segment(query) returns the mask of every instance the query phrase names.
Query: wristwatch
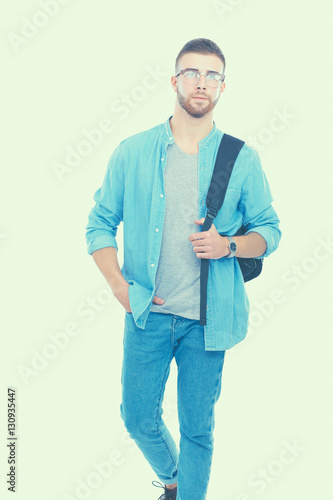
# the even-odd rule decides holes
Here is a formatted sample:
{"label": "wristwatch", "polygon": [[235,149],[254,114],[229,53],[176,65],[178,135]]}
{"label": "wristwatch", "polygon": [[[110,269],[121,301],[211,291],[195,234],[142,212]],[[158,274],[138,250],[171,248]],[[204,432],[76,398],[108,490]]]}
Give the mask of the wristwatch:
{"label": "wristwatch", "polygon": [[234,257],[237,249],[237,245],[233,238],[230,236],[225,236],[229,239],[229,243],[228,247],[230,251],[230,254],[226,256],[226,258],[230,258]]}

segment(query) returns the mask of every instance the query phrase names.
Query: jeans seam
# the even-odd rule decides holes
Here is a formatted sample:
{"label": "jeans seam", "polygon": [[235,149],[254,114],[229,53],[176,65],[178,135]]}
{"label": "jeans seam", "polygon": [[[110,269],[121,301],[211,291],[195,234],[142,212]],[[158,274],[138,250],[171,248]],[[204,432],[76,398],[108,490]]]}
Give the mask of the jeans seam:
{"label": "jeans seam", "polygon": [[221,364],[221,368],[218,373],[216,383],[214,397],[212,401],[211,412],[209,426],[211,430],[211,432],[214,432],[213,427],[213,417],[215,409],[215,406],[217,402],[217,395],[221,381],[223,371],[224,359],[223,360]]}
{"label": "jeans seam", "polygon": [[161,398],[163,387],[165,384],[165,380],[167,371],[169,366],[170,366],[173,356],[172,354],[168,361],[165,371],[161,386],[158,403],[157,410],[155,417],[155,423],[157,430],[158,433],[165,444],[173,463],[176,468],[177,468],[177,463],[175,462],[169,447],[166,441],[162,435],[158,424],[157,421],[158,410],[160,406],[161,402]]}
{"label": "jeans seam", "polygon": [[211,412],[209,426],[212,437],[210,444],[212,445],[212,449],[210,455],[211,455],[211,459],[209,468],[208,473],[208,479],[207,479],[204,493],[205,497],[206,497],[208,489],[210,474],[211,474],[212,462],[212,457],[214,453],[214,436],[213,421],[213,417],[217,400],[216,398],[220,382],[220,376],[222,376],[224,361],[223,362],[221,368],[221,369],[218,374],[217,381],[215,389],[214,397],[211,404]]}

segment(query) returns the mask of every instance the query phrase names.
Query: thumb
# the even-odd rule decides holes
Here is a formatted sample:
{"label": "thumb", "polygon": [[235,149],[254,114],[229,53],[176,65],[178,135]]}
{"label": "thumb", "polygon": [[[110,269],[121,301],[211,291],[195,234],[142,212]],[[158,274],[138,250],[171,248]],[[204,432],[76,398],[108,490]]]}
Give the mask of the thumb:
{"label": "thumb", "polygon": [[163,299],[156,296],[154,296],[153,302],[159,304],[163,304],[164,302],[164,300]]}
{"label": "thumb", "polygon": [[203,217],[200,219],[195,220],[193,221],[197,224],[203,224],[205,219],[205,217]]}

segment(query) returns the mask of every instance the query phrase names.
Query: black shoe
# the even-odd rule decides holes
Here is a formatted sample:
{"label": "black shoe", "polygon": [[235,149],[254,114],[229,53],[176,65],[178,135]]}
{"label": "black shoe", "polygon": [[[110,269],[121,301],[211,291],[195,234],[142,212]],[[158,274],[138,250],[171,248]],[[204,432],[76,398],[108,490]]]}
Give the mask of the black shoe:
{"label": "black shoe", "polygon": [[[152,481],[153,486],[157,486],[164,489],[165,490],[163,494],[160,496],[158,500],[176,500],[177,494],[177,486],[174,488],[173,489],[167,488],[160,483],[161,482],[156,481]],[[158,485],[154,484],[154,482],[158,483]]]}

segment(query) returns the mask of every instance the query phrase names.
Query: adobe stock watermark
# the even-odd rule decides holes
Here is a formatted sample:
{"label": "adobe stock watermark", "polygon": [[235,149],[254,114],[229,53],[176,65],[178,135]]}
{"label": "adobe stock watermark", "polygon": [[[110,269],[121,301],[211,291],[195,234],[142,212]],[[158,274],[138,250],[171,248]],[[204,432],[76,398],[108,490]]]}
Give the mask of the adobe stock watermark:
{"label": "adobe stock watermark", "polygon": [[83,478],[76,478],[76,483],[72,494],[65,493],[61,495],[61,500],[85,500],[91,497],[92,493],[103,484],[103,482],[111,477],[116,467],[124,464],[125,458],[119,450],[115,450],[110,453],[108,457],[102,461],[94,461],[91,463],[92,471]]}
{"label": "adobe stock watermark", "polygon": [[[295,119],[295,115],[291,114],[285,107],[281,110],[273,109],[273,115],[269,121],[268,126],[261,129],[256,136],[251,136],[245,141],[248,145],[255,148],[258,152],[264,150],[265,146],[273,141],[276,133],[280,133],[285,130],[292,120]],[[182,201],[179,213],[184,220],[188,221],[190,216],[193,220],[193,225],[196,218],[197,218],[194,214],[198,212],[198,205],[197,191],[194,187],[191,193],[191,201],[189,204],[186,199]],[[231,210],[235,211],[237,207],[238,201],[240,194],[240,190],[228,188],[226,194],[228,198],[222,206],[215,220],[215,227],[219,219],[220,213],[228,209],[230,215],[231,217]],[[212,185],[213,191],[213,195],[217,194],[225,184],[226,172],[221,172],[217,179],[217,183]],[[206,206],[206,198],[199,200],[200,205],[199,210],[200,210],[202,206]],[[232,170],[233,162],[229,162],[227,165],[227,172],[230,172],[230,167]],[[200,226],[195,227],[194,232],[201,232]],[[203,170],[204,166],[198,166]]]}
{"label": "adobe stock watermark", "polygon": [[275,459],[271,460],[267,465],[259,468],[248,477],[247,482],[248,486],[253,489],[250,494],[245,492],[238,494],[235,500],[253,500],[253,493],[257,494],[261,494],[267,490],[275,482],[280,478],[287,468],[294,464],[295,462],[306,449],[303,445],[299,445],[295,439],[291,441],[283,440],[283,447],[278,454]]}
{"label": "adobe stock watermark", "polygon": [[[82,333],[83,326],[76,321],[70,321],[59,331],[54,332],[50,331],[47,335],[49,338],[48,342],[38,349],[35,348],[31,350],[32,356],[30,360],[27,364],[21,364],[17,365],[17,370],[23,382],[27,386],[31,379],[34,379],[41,373],[70,345],[72,340]],[[86,324],[90,323],[100,314],[116,300],[112,292],[108,287],[99,291],[95,297],[87,297],[85,301],[79,303],[75,310],[78,317],[83,319]]]}
{"label": "adobe stock watermark", "polygon": [[[130,454],[136,453],[141,456],[140,449],[130,435],[127,430],[119,429],[120,441],[120,445],[105,458],[101,460],[91,462],[91,471],[84,477],[79,477],[75,478],[75,483],[72,489],[71,493],[63,493],[60,500],[86,500],[90,498],[96,490],[104,484],[106,480],[110,479],[114,473],[118,470],[120,466],[124,466]],[[164,422],[173,413],[177,410],[177,403],[171,403],[166,395],[163,401],[164,417]],[[141,430],[145,428],[145,421],[142,421]],[[118,449],[122,447],[125,449]]]}
{"label": "adobe stock watermark", "polygon": [[49,22],[53,18],[58,15],[61,7],[68,4],[71,0],[41,0],[39,2],[40,10],[36,11],[34,15],[29,19],[26,17],[23,18],[23,23],[20,30],[20,34],[12,32],[7,33],[7,37],[13,49],[17,52],[19,51],[21,47],[25,46],[40,33],[40,32]]}
{"label": "adobe stock watermark", "polygon": [[114,131],[116,119],[125,120],[147,97],[149,92],[156,89],[163,80],[167,73],[161,70],[159,66],[153,68],[147,65],[145,75],[142,79],[141,84],[134,86],[128,94],[123,94],[111,103],[111,109],[115,116],[111,118],[109,117],[104,117],[97,126],[89,130],[85,129],[81,132],[82,138],[75,146],[66,146],[66,150],[62,161],[52,161],[52,168],[59,182],[63,181],[65,176],[74,171],[89,156],[99,147],[107,136]]}
{"label": "adobe stock watermark", "polygon": [[[321,237],[316,238],[318,243],[314,248],[312,255],[305,256],[300,263],[295,264],[289,269],[282,274],[282,282],[289,287],[292,292],[298,290],[302,283],[310,277],[315,272],[319,269],[323,262],[327,261],[333,254],[333,242],[332,235],[327,235],[325,240]],[[286,300],[287,296],[285,292],[281,288],[276,288],[271,291],[269,297],[259,302],[255,300],[249,314],[249,325],[247,337],[250,337],[255,329],[260,327],[266,319],[273,315],[277,307],[283,304]]]}
{"label": "adobe stock watermark", "polygon": [[219,0],[215,0],[212,2],[215,10],[218,16],[221,20],[224,20],[226,15],[227,15],[234,11],[236,7],[240,5],[245,1],[243,0],[224,0],[226,1]]}
{"label": "adobe stock watermark", "polygon": [[269,124],[258,132],[256,136],[250,136],[247,141],[248,144],[253,147],[259,152],[265,149],[266,145],[272,142],[276,134],[278,134],[285,130],[285,128],[289,125],[291,121],[295,119],[295,115],[294,115],[287,111],[285,107],[281,110],[273,109],[273,115],[269,122]]}

